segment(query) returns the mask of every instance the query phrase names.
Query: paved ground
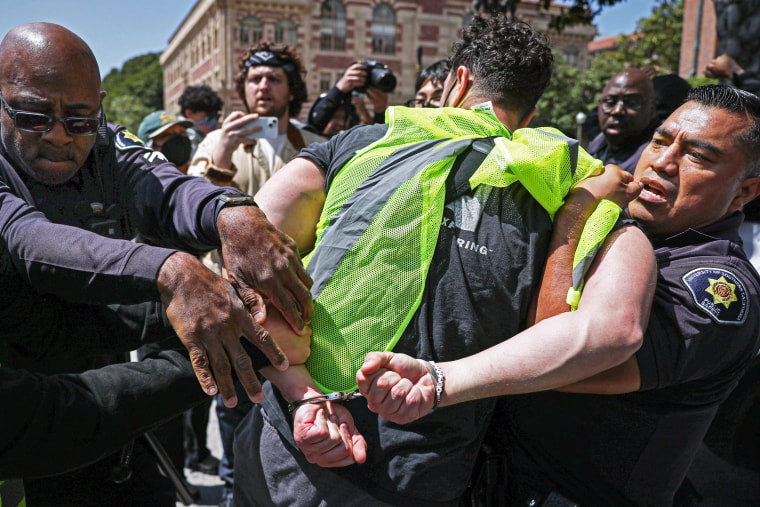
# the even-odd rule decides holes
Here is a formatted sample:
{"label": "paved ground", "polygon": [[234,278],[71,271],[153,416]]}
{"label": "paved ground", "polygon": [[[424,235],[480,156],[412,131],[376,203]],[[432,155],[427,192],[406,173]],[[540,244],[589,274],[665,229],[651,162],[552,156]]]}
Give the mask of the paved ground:
{"label": "paved ground", "polygon": [[[189,482],[198,488],[201,493],[201,497],[198,503],[192,504],[194,507],[203,506],[214,506],[218,505],[220,499],[222,488],[222,482],[218,476],[211,476],[197,472],[193,472],[189,470],[185,470],[185,474]],[[218,422],[216,416],[215,402],[211,405],[208,429],[208,445],[209,449],[214,456],[221,459],[222,455],[222,450],[218,428]],[[177,507],[183,506],[183,503],[177,501]]]}
{"label": "paved ground", "polygon": [[[760,507],[760,477],[756,474],[732,466],[716,456],[702,445],[697,455],[689,477],[703,498],[698,507]],[[221,480],[217,477],[186,470],[186,475],[190,483],[198,487],[201,493],[201,499],[193,507],[218,505],[221,493]],[[222,453],[215,408],[212,404],[208,432],[208,442],[209,448],[214,456],[221,458]],[[184,506],[179,501],[177,507]]]}

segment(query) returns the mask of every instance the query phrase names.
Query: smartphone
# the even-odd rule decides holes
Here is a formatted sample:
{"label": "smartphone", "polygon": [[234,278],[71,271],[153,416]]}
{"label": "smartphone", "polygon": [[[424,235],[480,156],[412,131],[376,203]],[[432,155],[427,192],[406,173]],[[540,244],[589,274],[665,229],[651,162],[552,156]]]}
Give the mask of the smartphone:
{"label": "smartphone", "polygon": [[247,139],[269,138],[269,139],[278,137],[278,117],[263,116],[256,119],[246,125],[246,127],[260,126],[262,129],[246,136]]}

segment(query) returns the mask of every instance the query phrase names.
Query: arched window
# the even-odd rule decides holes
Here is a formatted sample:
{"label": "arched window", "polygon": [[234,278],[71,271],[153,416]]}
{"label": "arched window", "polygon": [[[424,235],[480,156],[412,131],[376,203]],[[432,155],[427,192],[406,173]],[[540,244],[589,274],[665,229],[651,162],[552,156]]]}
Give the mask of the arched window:
{"label": "arched window", "polygon": [[239,43],[242,45],[254,45],[261,41],[263,36],[263,24],[259,19],[253,16],[244,17],[240,24],[239,35]]}
{"label": "arched window", "polygon": [[346,17],[345,8],[339,0],[326,0],[322,5],[320,17],[320,48],[324,50],[345,50],[346,28]]}
{"label": "arched window", "polygon": [[297,25],[290,19],[285,18],[277,21],[275,28],[275,43],[284,44],[293,47],[297,46]]}
{"label": "arched window", "polygon": [[395,14],[389,5],[382,3],[376,6],[373,10],[371,30],[372,40],[372,49],[373,53],[386,54],[395,54],[396,30],[396,19]]}
{"label": "arched window", "polygon": [[565,48],[563,52],[564,57],[567,64],[578,67],[578,59],[579,51],[576,46],[571,45]]}

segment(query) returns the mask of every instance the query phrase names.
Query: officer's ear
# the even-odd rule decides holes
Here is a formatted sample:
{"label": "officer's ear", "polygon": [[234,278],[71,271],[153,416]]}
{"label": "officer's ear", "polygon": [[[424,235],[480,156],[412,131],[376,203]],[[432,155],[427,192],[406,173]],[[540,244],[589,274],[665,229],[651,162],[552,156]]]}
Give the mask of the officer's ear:
{"label": "officer's ear", "polygon": [[101,101],[106,97],[107,93],[106,91],[102,90],[98,93],[100,93],[100,99]]}
{"label": "officer's ear", "polygon": [[751,177],[742,181],[732,202],[729,208],[729,211],[733,211],[740,210],[751,201],[760,194],[760,177]]}

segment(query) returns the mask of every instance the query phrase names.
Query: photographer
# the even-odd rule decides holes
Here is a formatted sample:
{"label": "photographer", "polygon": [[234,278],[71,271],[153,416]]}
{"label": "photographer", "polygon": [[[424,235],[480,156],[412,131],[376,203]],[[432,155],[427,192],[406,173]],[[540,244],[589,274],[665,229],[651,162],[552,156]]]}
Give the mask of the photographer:
{"label": "photographer", "polygon": [[[362,62],[354,62],[346,70],[334,87],[330,90],[313,105],[307,117],[307,124],[311,130],[321,133],[325,133],[330,122],[336,113],[351,106],[353,93],[366,93],[373,106],[374,116],[371,123],[384,123],[384,115],[388,102],[387,94],[395,90],[396,80],[391,71],[385,65],[373,60]],[[365,117],[365,123],[369,123]]]}
{"label": "photographer", "polygon": [[[238,72],[235,78],[235,88],[247,111],[234,111],[225,118],[220,128],[209,133],[200,144],[191,162],[188,175],[204,177],[216,185],[237,187],[252,196],[278,170],[298,155],[301,149],[315,142],[325,141],[323,137],[297,127],[289,118],[298,116],[307,96],[304,67],[294,48],[273,45],[270,41],[263,41],[242,55],[238,62]],[[253,405],[240,396],[238,405],[231,409],[217,402],[217,413],[224,454],[219,469],[219,476],[224,482],[221,505],[232,505],[234,431],[238,423],[248,412]],[[221,273],[221,264],[216,250],[203,257],[203,263],[217,273]],[[251,122],[262,117],[270,117],[268,125],[275,125],[272,138],[261,137],[266,128],[251,125]]]}

